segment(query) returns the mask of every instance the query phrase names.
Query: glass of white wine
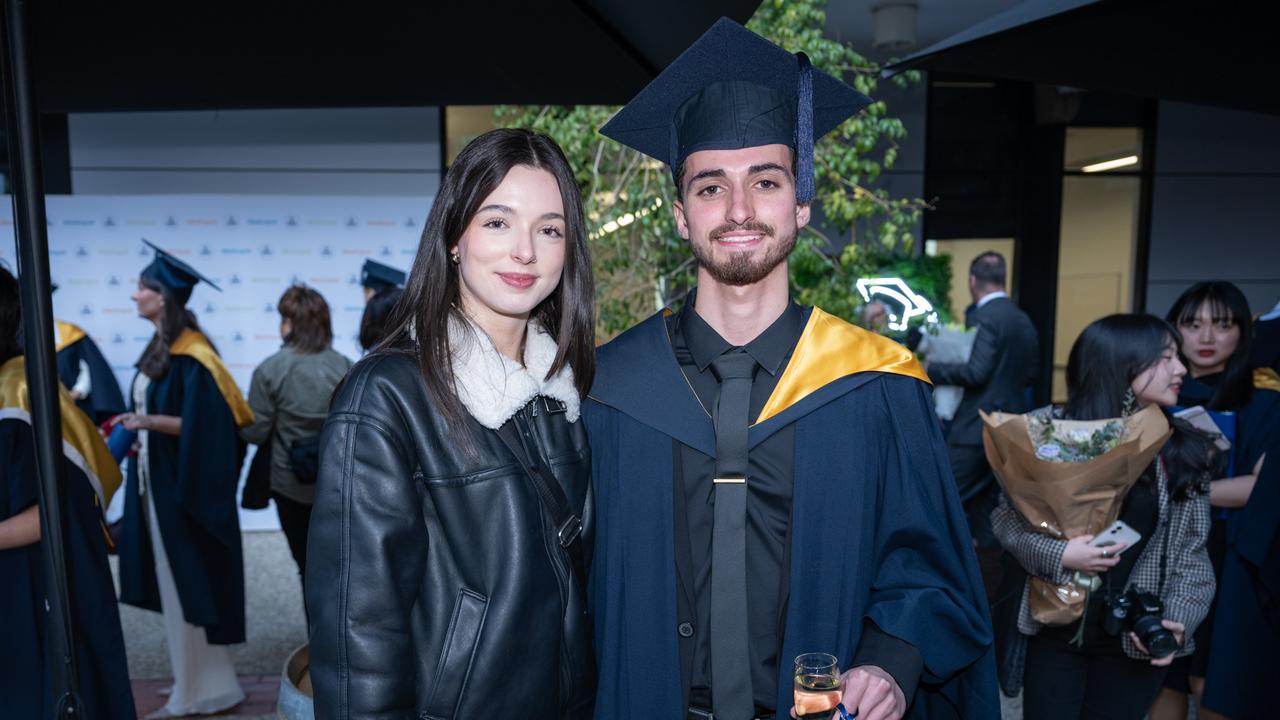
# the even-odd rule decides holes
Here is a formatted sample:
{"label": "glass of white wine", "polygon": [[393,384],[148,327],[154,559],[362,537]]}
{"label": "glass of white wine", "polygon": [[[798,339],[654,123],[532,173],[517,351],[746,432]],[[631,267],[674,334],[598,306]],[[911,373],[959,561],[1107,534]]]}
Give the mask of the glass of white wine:
{"label": "glass of white wine", "polygon": [[837,706],[841,700],[841,678],[837,658],[832,655],[824,653],[805,653],[796,657],[794,675],[794,704],[796,715],[802,720],[829,720],[835,716]]}

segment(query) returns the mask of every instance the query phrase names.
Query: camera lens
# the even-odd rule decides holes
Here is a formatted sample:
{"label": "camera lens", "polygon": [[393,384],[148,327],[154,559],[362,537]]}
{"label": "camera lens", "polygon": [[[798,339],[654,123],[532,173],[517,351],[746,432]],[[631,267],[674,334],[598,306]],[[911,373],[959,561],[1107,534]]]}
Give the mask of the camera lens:
{"label": "camera lens", "polygon": [[1163,627],[1159,617],[1152,615],[1147,615],[1138,619],[1134,624],[1134,632],[1153,658],[1162,658],[1172,654],[1178,649],[1178,643],[1173,633]]}

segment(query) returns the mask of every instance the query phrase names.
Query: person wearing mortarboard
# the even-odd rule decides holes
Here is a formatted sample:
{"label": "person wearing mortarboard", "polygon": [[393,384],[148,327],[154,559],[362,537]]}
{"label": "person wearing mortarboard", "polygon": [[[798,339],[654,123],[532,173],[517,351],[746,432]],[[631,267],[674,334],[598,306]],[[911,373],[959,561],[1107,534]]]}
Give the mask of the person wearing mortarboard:
{"label": "person wearing mortarboard", "polygon": [[[0,578],[4,578],[0,591],[0,690],[5,718],[52,718],[55,714],[48,650],[48,620],[37,485],[39,481],[23,350],[19,344],[20,304],[17,280],[8,270],[0,266]],[[121,482],[120,472],[92,420],[76,407],[66,390],[59,388],[63,459],[59,472],[65,564],[71,595],[70,609],[82,716],[108,720],[131,720],[136,717],[116,596],[107,556],[110,539],[105,526],[104,511]]]}
{"label": "person wearing mortarboard", "polygon": [[843,704],[861,718],[938,717],[999,718],[990,624],[977,564],[932,405],[927,377],[908,349],[789,298],[787,258],[814,198],[813,142],[871,102],[849,86],[727,19],[721,19],[601,129],[601,133],[671,166],[676,185],[675,222],[698,261],[697,286],[678,311],[656,314],[599,349],[597,377],[583,411],[591,441],[597,529],[591,596],[600,679],[595,718],[786,718],[792,708],[793,658],[805,652],[830,652],[844,672]]}
{"label": "person wearing mortarboard", "polygon": [[403,289],[406,279],[405,273],[392,267],[366,258],[361,270],[361,284],[363,288],[364,298],[367,304],[376,294],[395,288]]}
{"label": "person wearing mortarboard", "polygon": [[155,251],[155,260],[142,271],[133,297],[140,316],[154,323],[157,330],[137,363],[138,371],[131,386],[132,411],[119,418],[126,429],[138,432],[136,459],[130,460],[120,552],[121,602],[162,613],[174,681],[167,704],[148,718],[213,713],[235,705],[245,699],[226,645],[244,642],[244,581],[236,493],[245,448],[237,429],[252,423],[253,415],[214,347],[185,306],[199,281],[220,289],[191,266],[148,242]]}
{"label": "person wearing mortarboard", "polygon": [[117,381],[109,364],[92,338],[80,327],[62,320],[55,320],[55,343],[57,370],[60,381],[67,387],[75,404],[97,423],[102,423],[125,411],[126,406]]}

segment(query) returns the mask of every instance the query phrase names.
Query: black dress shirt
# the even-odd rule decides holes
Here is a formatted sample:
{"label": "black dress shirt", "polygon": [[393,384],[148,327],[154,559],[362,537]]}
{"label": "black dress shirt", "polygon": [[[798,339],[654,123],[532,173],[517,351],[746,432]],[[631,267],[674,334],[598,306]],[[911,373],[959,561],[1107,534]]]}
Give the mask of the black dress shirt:
{"label": "black dress shirt", "polygon": [[[794,425],[785,426],[752,449],[749,456],[746,534],[749,638],[748,643],[754,699],[759,716],[776,713],[785,718],[786,709],[776,709],[780,662],[792,663],[792,658],[780,658],[785,627],[790,569],[790,526],[794,472]],[[712,527],[714,515],[714,458],[674,441],[674,509],[676,566],[681,588],[677,603],[680,662],[687,705],[712,708],[709,629]],[[688,382],[710,418],[716,401],[719,385],[710,367],[713,359],[734,348],[694,311],[695,294],[691,291],[682,309],[666,320],[675,355]],[[752,385],[750,416],[756,418],[776,386],[804,330],[805,314],[800,306],[790,301],[784,311],[766,330],[742,348],[759,364]],[[917,648],[867,622],[852,665],[877,665],[892,675],[910,702],[924,665]]]}

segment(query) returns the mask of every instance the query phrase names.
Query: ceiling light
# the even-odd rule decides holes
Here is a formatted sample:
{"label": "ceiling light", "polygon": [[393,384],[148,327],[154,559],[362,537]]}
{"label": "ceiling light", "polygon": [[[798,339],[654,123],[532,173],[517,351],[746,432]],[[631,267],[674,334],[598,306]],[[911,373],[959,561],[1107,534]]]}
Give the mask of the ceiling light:
{"label": "ceiling light", "polygon": [[1080,170],[1087,173],[1102,172],[1119,168],[1131,166],[1138,164],[1139,160],[1138,155],[1130,155],[1084,166]]}
{"label": "ceiling light", "polygon": [[873,30],[873,46],[878,50],[893,52],[904,50],[916,46],[917,0],[884,0],[871,7]]}

